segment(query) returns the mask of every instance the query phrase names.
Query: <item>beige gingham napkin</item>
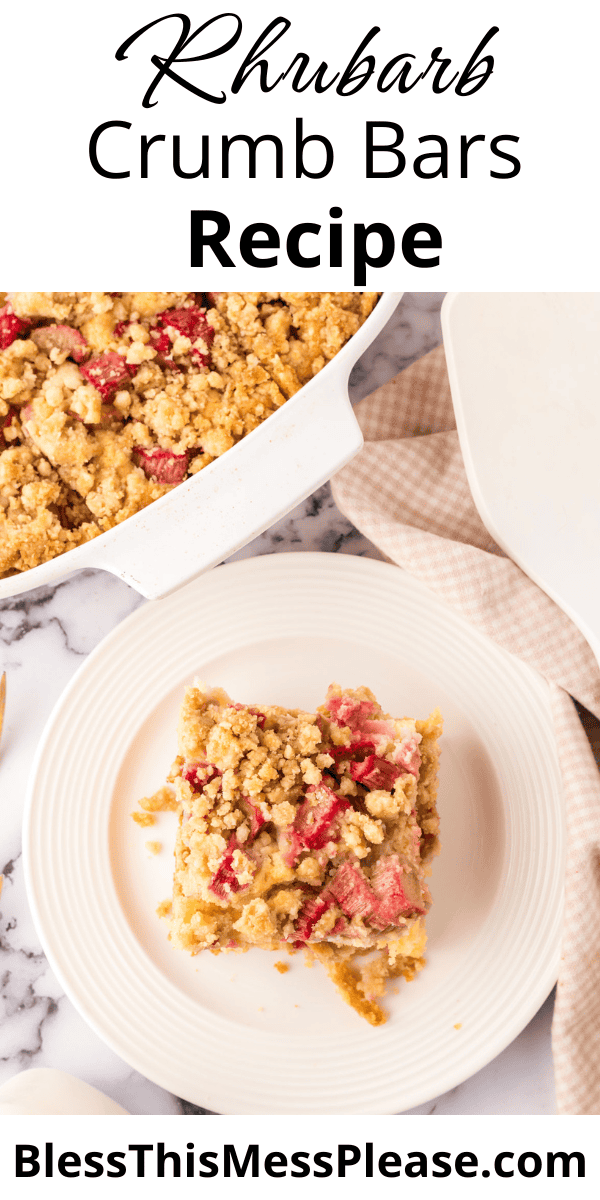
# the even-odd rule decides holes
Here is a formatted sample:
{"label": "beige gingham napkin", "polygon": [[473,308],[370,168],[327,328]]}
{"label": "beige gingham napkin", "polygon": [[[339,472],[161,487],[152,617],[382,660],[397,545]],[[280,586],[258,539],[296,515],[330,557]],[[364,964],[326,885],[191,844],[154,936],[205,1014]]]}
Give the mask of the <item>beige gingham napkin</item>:
{"label": "beige gingham napkin", "polygon": [[361,402],[355,410],[366,440],[362,452],[333,479],[333,495],[340,509],[388,558],[416,576],[490,638],[540,671],[549,681],[560,763],[564,782],[568,833],[565,921],[562,960],[553,1025],[553,1045],[558,1110],[562,1113],[600,1113],[600,774],[570,695],[600,719],[600,672],[592,651],[570,619],[493,543],[473,504],[459,446],[443,350],[440,346]]}

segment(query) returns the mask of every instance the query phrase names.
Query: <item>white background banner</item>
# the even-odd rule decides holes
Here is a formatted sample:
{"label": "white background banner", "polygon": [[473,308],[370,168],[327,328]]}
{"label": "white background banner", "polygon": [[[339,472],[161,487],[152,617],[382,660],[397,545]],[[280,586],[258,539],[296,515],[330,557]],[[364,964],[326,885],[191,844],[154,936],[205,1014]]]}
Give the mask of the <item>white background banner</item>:
{"label": "white background banner", "polygon": [[598,5],[575,0],[565,9],[522,1],[432,0],[425,6],[377,0],[372,5],[305,0],[304,5],[238,2],[228,5],[192,1],[174,10],[162,0],[103,0],[101,7],[72,0],[27,6],[5,5],[0,21],[4,85],[2,214],[4,274],[9,286],[55,288],[104,287],[133,280],[136,288],[197,288],[208,276],[211,288],[391,289],[438,290],[594,289],[598,280],[596,113]]}
{"label": "white background banner", "polygon": [[222,1196],[248,1199],[312,1195],[347,1197],[368,1191],[382,1197],[477,1195],[487,1197],[532,1198],[553,1195],[597,1198],[600,1179],[596,1118],[449,1117],[439,1120],[422,1117],[208,1117],[151,1117],[4,1118],[0,1130],[0,1174],[3,1197],[63,1197],[69,1194],[103,1196]]}

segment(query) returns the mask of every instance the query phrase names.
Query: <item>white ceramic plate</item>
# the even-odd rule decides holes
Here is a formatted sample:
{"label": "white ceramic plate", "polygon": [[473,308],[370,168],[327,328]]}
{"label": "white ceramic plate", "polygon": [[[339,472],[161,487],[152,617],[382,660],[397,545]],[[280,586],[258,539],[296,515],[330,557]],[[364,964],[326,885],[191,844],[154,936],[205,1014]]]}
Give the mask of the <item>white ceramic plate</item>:
{"label": "white ceramic plate", "polygon": [[[42,944],[68,995],[91,1026],[123,1059],[164,1088],[206,1108],[223,1113],[346,1113],[402,1111],[455,1086],[498,1054],[526,1025],[553,986],[558,966],[564,851],[561,787],[546,686],[539,676],[474,631],[423,586],[394,566],[350,556],[298,553],[263,556],[215,569],[172,596],[138,610],[105,639],[74,677],[49,722],[34,765],[26,819],[25,853],[29,895]],[[388,712],[424,716],[438,703],[446,719],[439,800],[443,826],[443,853],[434,866],[428,967],[389,998],[390,1021],[374,1030],[343,1003],[319,966],[308,970],[299,954],[284,977],[276,973],[270,953],[190,957],[172,947],[155,907],[170,891],[175,817],[163,813],[156,828],[140,829],[129,817],[139,797],[159,787],[176,752],[175,727],[182,689],[195,675],[226,688],[238,701],[312,707],[321,702],[329,682],[371,686]],[[143,847],[148,839],[161,839],[163,851],[154,859]]]}

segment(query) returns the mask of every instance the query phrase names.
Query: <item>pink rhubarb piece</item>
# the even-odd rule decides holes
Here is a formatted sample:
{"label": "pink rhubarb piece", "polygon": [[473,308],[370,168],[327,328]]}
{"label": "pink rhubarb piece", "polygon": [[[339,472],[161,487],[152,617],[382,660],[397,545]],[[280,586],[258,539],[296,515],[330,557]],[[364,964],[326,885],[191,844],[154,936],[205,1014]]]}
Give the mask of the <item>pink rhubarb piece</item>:
{"label": "pink rhubarb piece", "polygon": [[31,325],[31,321],[23,319],[15,315],[10,304],[6,303],[0,310],[0,350],[7,349],[19,335],[27,332]]}
{"label": "pink rhubarb piece", "polygon": [[351,863],[344,863],[338,870],[326,890],[332,895],[343,911],[350,918],[354,916],[367,917],[373,914],[377,906],[377,900],[367,880],[358,866]]}
{"label": "pink rhubarb piece", "polygon": [[250,831],[250,840],[254,840],[260,830],[266,823],[266,819],[259,805],[254,803],[248,796],[244,795],[242,804],[246,811],[251,822]]}
{"label": "pink rhubarb piece", "polygon": [[181,772],[182,776],[191,786],[194,792],[202,792],[205,786],[215,778],[223,774],[214,764],[206,762],[185,762]]}
{"label": "pink rhubarb piece", "polygon": [[287,832],[289,839],[289,847],[284,857],[288,865],[293,865],[300,852],[304,850],[320,849],[329,841],[334,840],[335,835],[334,824],[339,813],[351,807],[346,799],[337,795],[324,784],[312,785],[307,789],[305,801],[299,806],[292,826]]}
{"label": "pink rhubarb piece", "polygon": [[404,768],[374,755],[369,755],[363,761],[350,763],[350,772],[351,778],[371,790],[381,789],[379,790],[391,791],[397,779],[405,773]]}
{"label": "pink rhubarb piece", "polygon": [[157,328],[150,330],[150,334],[151,344],[156,353],[157,359],[160,365],[176,371],[180,370],[172,354],[172,342],[166,330]]}
{"label": "pink rhubarb piece", "polygon": [[[390,743],[396,741],[396,733],[393,721],[376,718],[376,708],[371,701],[361,701],[346,695],[327,694],[326,704],[334,724],[349,728],[351,733],[351,743],[345,747],[329,746],[326,751],[337,761],[343,758],[363,758],[372,760],[368,768],[350,768],[352,778],[372,788],[379,787],[388,790],[403,771],[418,777],[421,761],[419,747],[420,735],[413,733],[406,736],[399,746],[395,746],[390,757],[399,769],[396,774],[392,775],[391,763],[382,757]],[[391,783],[373,783],[364,776],[374,771],[381,772],[383,777],[390,779]]]}
{"label": "pink rhubarb piece", "polygon": [[209,366],[209,354],[194,345],[198,338],[202,340],[208,350],[214,338],[214,329],[209,325],[205,313],[195,305],[184,308],[166,310],[157,316],[157,323],[165,329],[171,328],[191,341],[192,345],[189,356],[200,365]]}
{"label": "pink rhubarb piece", "polygon": [[54,324],[37,328],[32,331],[31,336],[39,348],[49,354],[52,349],[57,349],[61,352],[66,352],[69,357],[73,358],[76,363],[81,363],[89,355],[89,346],[84,336],[77,330],[69,326]]}
{"label": "pink rhubarb piece", "polygon": [[369,701],[360,701],[345,695],[340,696],[327,694],[326,705],[335,724],[341,727],[348,727],[352,734],[350,750],[367,745],[376,750],[385,748],[389,742],[395,740],[395,730],[392,720],[380,720],[373,715],[376,711],[374,704]]}
{"label": "pink rhubarb piece", "polygon": [[377,928],[382,929],[397,921],[399,917],[422,915],[426,912],[420,887],[416,877],[400,862],[398,854],[380,858],[375,865],[372,878],[372,887],[378,902],[376,913],[370,922]]}
{"label": "pink rhubarb piece", "polygon": [[418,779],[421,762],[421,756],[419,747],[420,735],[415,733],[405,737],[399,746],[395,748],[392,754],[392,759],[405,771]]}
{"label": "pink rhubarb piece", "polygon": [[264,728],[266,718],[265,714],[254,708],[247,708],[244,704],[236,703],[231,706],[238,711],[247,711],[251,714],[257,717],[257,724],[260,729]]}
{"label": "pink rhubarb piece", "polygon": [[147,478],[155,480],[158,484],[173,485],[181,483],[186,478],[189,462],[189,453],[176,454],[172,451],[159,448],[148,450],[141,447],[134,447],[133,453],[138,465],[142,468]]}
{"label": "pink rhubarb piece", "polygon": [[108,351],[103,354],[89,360],[81,366],[81,373],[96,389],[100,394],[103,401],[110,400],[116,391],[125,386],[129,381],[132,375],[136,374],[138,369],[136,365],[126,363],[124,357],[115,351]]}
{"label": "pink rhubarb piece", "polygon": [[231,837],[224,855],[215,874],[209,883],[209,889],[220,899],[228,901],[236,893],[245,889],[249,884],[241,885],[233,869],[233,856],[235,851],[242,849],[237,840],[235,832]]}
{"label": "pink rhubarb piece", "polygon": [[297,919],[295,927],[295,946],[300,946],[307,942],[312,934],[315,927],[323,915],[334,903],[333,897],[324,892],[319,895],[308,900],[304,905]]}

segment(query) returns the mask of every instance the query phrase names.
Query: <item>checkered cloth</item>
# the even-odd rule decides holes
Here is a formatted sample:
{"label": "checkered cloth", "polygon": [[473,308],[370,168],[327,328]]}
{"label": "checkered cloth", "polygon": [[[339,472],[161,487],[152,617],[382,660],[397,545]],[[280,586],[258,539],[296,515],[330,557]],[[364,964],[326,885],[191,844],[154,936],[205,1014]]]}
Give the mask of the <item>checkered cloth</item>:
{"label": "checkered cloth", "polygon": [[542,673],[549,682],[567,812],[568,844],[563,955],[553,1025],[553,1042],[558,1112],[600,1114],[600,776],[571,696],[600,719],[600,671],[589,645],[567,616],[499,549],[480,520],[471,496],[458,441],[444,355],[440,346],[361,402],[355,410],[366,441],[362,452],[333,479],[333,495],[340,509],[389,559],[415,575],[485,634]]}

